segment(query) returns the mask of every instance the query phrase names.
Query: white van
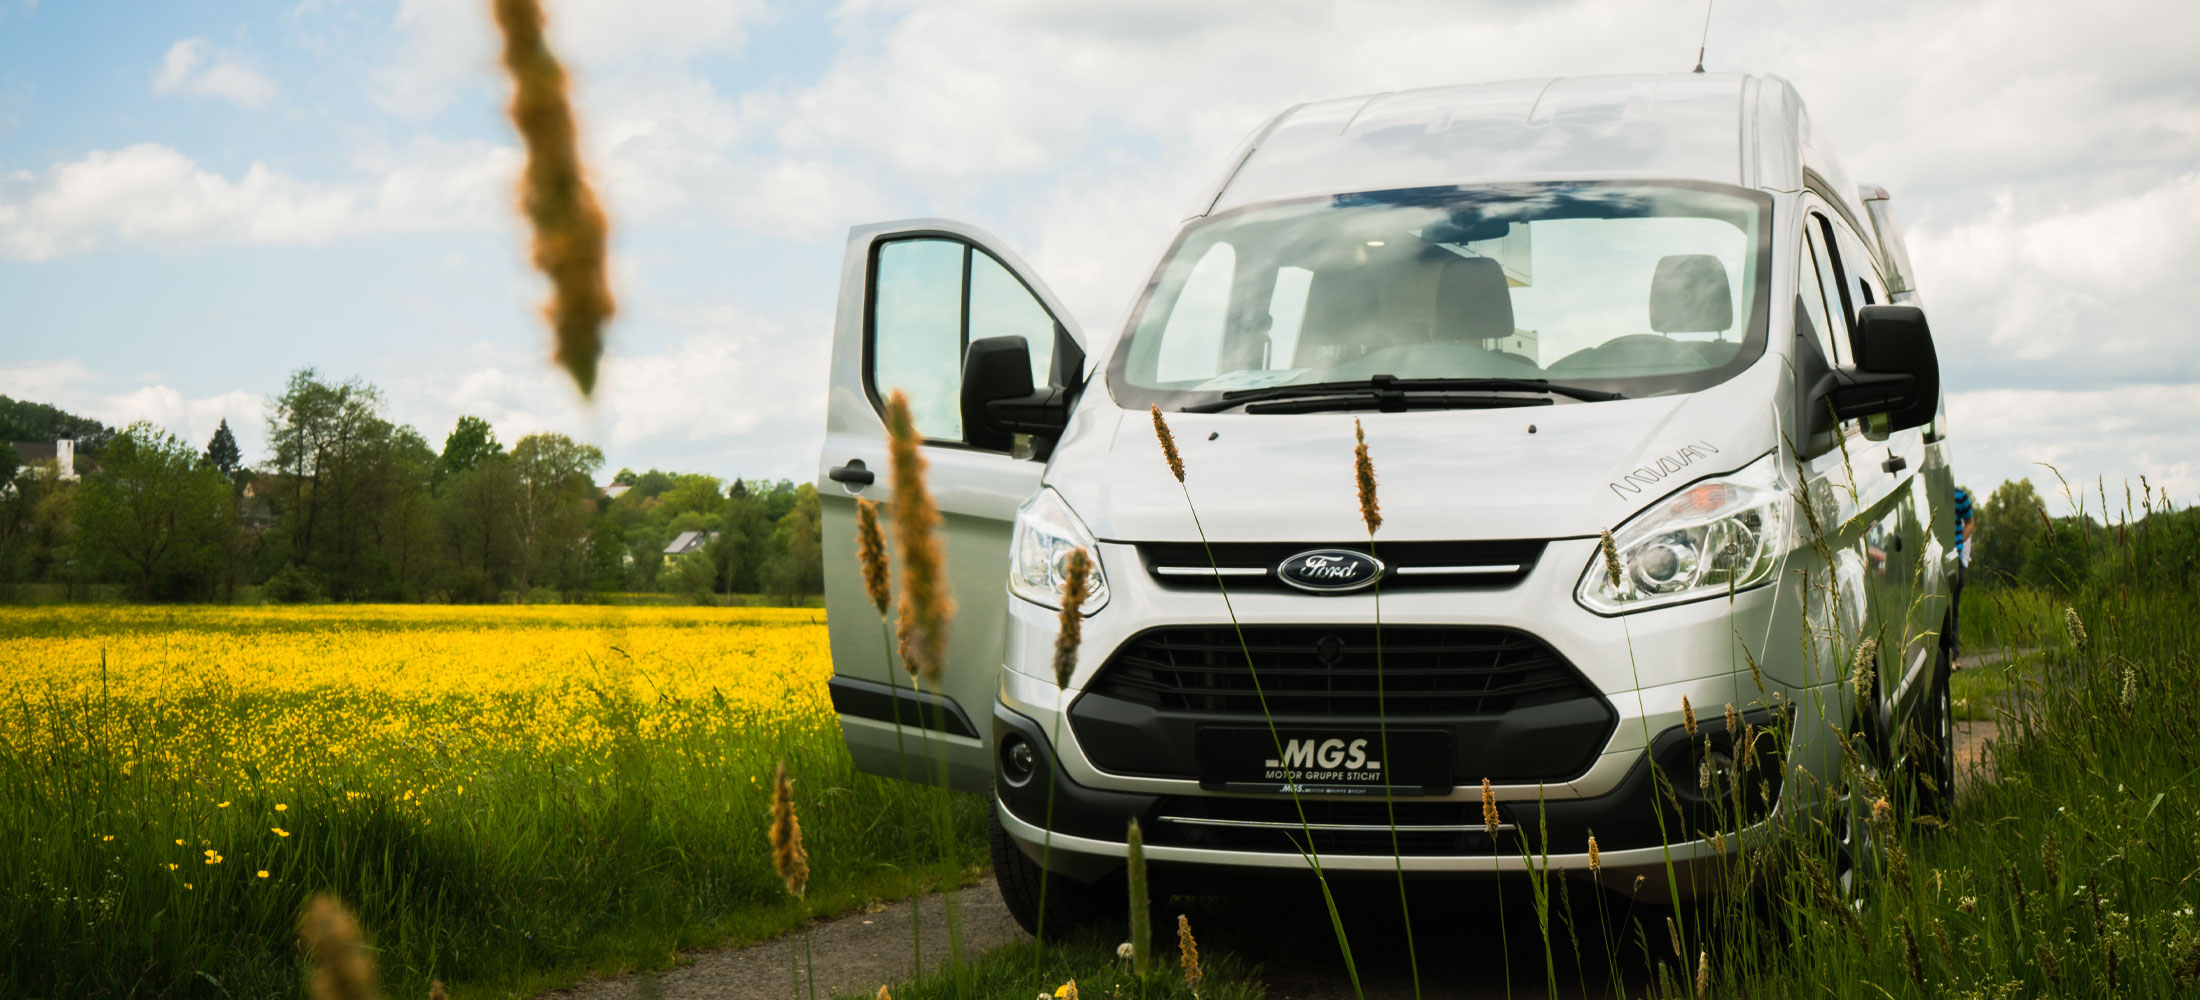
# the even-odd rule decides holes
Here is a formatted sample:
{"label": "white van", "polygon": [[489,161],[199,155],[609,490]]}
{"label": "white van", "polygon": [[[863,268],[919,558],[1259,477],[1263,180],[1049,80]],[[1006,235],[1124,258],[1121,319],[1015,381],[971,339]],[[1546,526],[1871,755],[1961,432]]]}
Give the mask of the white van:
{"label": "white van", "polygon": [[[1935,355],[1885,193],[1847,180],[1788,83],[1772,76],[1693,74],[1521,81],[1377,95],[1295,106],[1258,129],[1174,240],[1117,337],[1086,334],[1020,257],[975,227],[932,219],[857,227],[844,260],[820,479],[836,711],[857,765],[888,776],[923,772],[896,748],[943,757],[953,785],[994,797],[994,861],[1012,912],[1036,924],[1040,857],[1054,870],[1049,926],[1066,926],[1124,863],[1126,821],[1140,821],[1150,863],[1180,878],[1307,871],[1309,848],[1332,877],[1393,872],[1388,797],[1404,871],[1413,879],[1523,871],[1521,835],[1554,867],[1586,876],[1593,833],[1606,885],[1665,898],[1668,855],[1682,873],[1783,804],[1819,809],[1816,779],[1839,782],[1835,726],[1866,734],[1859,752],[1933,801],[1951,787],[1948,680],[1953,501]],[[958,605],[943,692],[914,694],[891,660],[858,573],[852,501],[887,496],[882,398],[895,387],[912,397]],[[1074,675],[1060,688],[1051,671],[1064,554],[1089,549],[1099,565]],[[1362,424],[1379,481],[1381,528],[1371,544],[1354,491],[1354,423]],[[1793,730],[1784,748],[1765,741],[1743,775],[1726,705],[1750,727]],[[1702,780],[1746,781],[1747,814],[1721,819]],[[1165,414],[1187,470],[1181,489],[1159,453],[1149,407]],[[1680,809],[1654,810],[1652,768],[1664,771]],[[1850,682],[1856,651],[1875,648],[1877,680]],[[1480,810],[1487,778],[1503,821],[1493,838]],[[1608,578],[1598,540],[1614,533],[1621,580]],[[1379,619],[1385,701],[1376,698]],[[1684,697],[1702,734],[1684,733]]]}

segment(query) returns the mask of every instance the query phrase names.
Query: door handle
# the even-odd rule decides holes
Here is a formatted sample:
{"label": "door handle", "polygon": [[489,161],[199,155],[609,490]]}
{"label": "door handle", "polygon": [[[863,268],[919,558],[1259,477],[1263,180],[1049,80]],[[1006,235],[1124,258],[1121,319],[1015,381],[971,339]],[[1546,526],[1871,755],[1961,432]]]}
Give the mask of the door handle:
{"label": "door handle", "polygon": [[828,472],[828,479],[856,489],[873,484],[875,480],[875,473],[868,469],[862,459],[851,459],[847,464],[831,468]]}
{"label": "door handle", "polygon": [[1890,453],[1888,457],[1882,464],[1882,469],[1889,474],[1898,473],[1907,467],[1907,463],[1904,457]]}

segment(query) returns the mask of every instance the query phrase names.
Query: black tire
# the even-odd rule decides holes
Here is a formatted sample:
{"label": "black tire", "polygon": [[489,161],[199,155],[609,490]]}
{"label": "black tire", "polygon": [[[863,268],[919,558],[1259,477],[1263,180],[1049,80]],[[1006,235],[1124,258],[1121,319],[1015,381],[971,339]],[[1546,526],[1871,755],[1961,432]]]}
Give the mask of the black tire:
{"label": "black tire", "polygon": [[988,840],[998,889],[1010,914],[1025,931],[1039,938],[1043,932],[1040,917],[1044,895],[1043,940],[1059,941],[1081,929],[1101,925],[1112,919],[1115,924],[1125,923],[1123,896],[1120,892],[1110,893],[1104,885],[1084,884],[1061,874],[1048,874],[1021,849],[994,814],[988,817]]}
{"label": "black tire", "polygon": [[1946,819],[1955,806],[1955,773],[1953,715],[1951,688],[1951,659],[1947,645],[1942,645],[1938,652],[1926,698],[1912,727],[1916,738],[1907,740],[1906,771],[1917,813]]}

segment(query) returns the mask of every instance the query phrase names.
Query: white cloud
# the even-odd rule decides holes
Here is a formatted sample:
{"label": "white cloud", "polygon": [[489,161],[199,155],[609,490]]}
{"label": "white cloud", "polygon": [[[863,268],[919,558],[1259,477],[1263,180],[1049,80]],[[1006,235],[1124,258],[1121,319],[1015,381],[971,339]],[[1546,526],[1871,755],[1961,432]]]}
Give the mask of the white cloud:
{"label": "white cloud", "polygon": [[23,171],[0,180],[0,257],[34,261],[87,252],[116,243],[145,242],[179,247],[214,243],[311,244],[361,232],[479,228],[502,218],[519,162],[515,150],[481,144],[453,147],[423,143],[405,159],[376,164],[377,183],[344,184],[303,181],[256,161],[235,179],[204,170],[183,153],[159,144],[143,143],[118,150],[93,152],[76,161],[54,165],[41,175]]}
{"label": "white cloud", "polygon": [[[828,344],[822,338],[790,336],[783,323],[721,305],[630,316],[621,323],[685,332],[676,343],[659,350],[621,350],[616,336],[605,356],[593,400],[582,400],[564,374],[542,363],[540,356],[475,344],[457,363],[412,372],[389,387],[393,413],[417,425],[435,446],[461,414],[487,418],[507,445],[528,433],[553,430],[602,446],[612,466],[666,464],[724,475],[763,473],[798,478],[806,476],[821,439]],[[808,316],[803,325],[824,329],[830,318]]]}
{"label": "white cloud", "polygon": [[274,98],[275,84],[265,76],[230,57],[211,53],[209,43],[204,38],[187,38],[173,43],[152,78],[152,89],[155,94],[181,93],[219,98],[249,108],[262,108]]}
{"label": "white cloud", "polygon": [[[2053,466],[2075,487],[2093,493],[2100,479],[2113,497],[2127,478],[2135,491],[2143,474],[2155,488],[2166,488],[2180,508],[2200,503],[2200,425],[2191,418],[2200,396],[2200,382],[2082,391],[2046,389],[2002,389],[1950,394],[1949,402],[1950,434],[1958,480],[1984,492],[2003,480],[2030,477],[2040,493],[2063,514],[2061,485],[2043,463]],[[2096,513],[2101,505],[2095,498],[2085,509]]]}

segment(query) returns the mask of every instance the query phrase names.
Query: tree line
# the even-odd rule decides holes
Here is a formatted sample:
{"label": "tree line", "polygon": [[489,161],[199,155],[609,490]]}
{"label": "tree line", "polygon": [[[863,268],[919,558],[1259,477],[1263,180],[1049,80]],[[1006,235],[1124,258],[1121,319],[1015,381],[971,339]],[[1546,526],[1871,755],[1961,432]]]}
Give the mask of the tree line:
{"label": "tree line", "polygon": [[[236,600],[245,587],[273,600],[440,601],[584,600],[622,592],[674,593],[705,601],[730,594],[766,594],[789,603],[823,591],[818,502],[811,483],[732,481],[695,473],[619,470],[608,489],[595,485],[606,459],[598,447],[555,433],[531,433],[506,446],[481,417],[461,416],[438,450],[416,428],[389,420],[380,390],[359,378],[337,381],[309,368],[294,373],[268,408],[270,454],[259,467],[246,467],[226,419],[203,448],[146,422],[115,430],[42,404],[0,398],[0,590],[27,592],[33,587],[78,600],[117,585],[132,599],[155,601]],[[80,477],[74,481],[22,461],[6,441],[49,441],[74,436]],[[698,532],[693,551],[667,557],[666,545],[685,532]]]}

